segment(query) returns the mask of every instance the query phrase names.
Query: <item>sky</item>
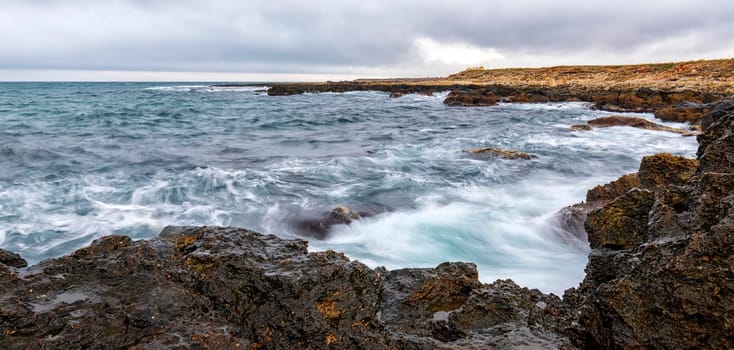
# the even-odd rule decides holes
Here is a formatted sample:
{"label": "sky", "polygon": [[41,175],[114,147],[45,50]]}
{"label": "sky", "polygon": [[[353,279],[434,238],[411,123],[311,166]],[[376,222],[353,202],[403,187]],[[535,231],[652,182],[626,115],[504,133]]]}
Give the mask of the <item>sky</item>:
{"label": "sky", "polygon": [[458,72],[469,66],[499,67],[535,67],[574,64],[615,64],[663,62],[734,57],[734,3],[730,0],[618,0],[614,1],[538,0],[451,0],[358,0],[46,0],[0,0],[0,80],[167,81],[297,81],[389,77],[436,77]]}

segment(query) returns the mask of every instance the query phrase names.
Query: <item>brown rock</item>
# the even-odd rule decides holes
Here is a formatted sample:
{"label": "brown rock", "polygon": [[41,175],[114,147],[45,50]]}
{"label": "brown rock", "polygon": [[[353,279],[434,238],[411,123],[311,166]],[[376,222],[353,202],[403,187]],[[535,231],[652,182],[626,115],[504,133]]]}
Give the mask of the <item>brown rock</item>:
{"label": "brown rock", "polygon": [[588,131],[593,130],[593,127],[591,125],[585,124],[582,124],[578,125],[573,125],[569,128],[572,130],[579,131]]}
{"label": "brown rock", "polygon": [[586,202],[594,202],[601,201],[605,204],[623,195],[633,188],[642,186],[641,185],[640,179],[637,173],[630,173],[622,176],[616,180],[604,185],[597,186],[587,192],[586,198]]}
{"label": "brown rock", "polygon": [[383,291],[381,318],[387,331],[393,334],[391,348],[406,349],[482,349],[491,346],[508,349],[524,347],[533,348],[565,348],[569,346],[566,340],[557,336],[560,331],[558,317],[565,312],[558,297],[519,287],[510,280],[499,280],[490,284],[478,283],[476,265],[463,263],[444,263],[433,269],[405,269],[381,272]]}
{"label": "brown rock", "polygon": [[457,90],[451,92],[444,101],[444,104],[451,106],[492,106],[497,104],[497,99],[492,93],[482,90],[471,90],[467,91],[463,90]]}
{"label": "brown rock", "polygon": [[603,117],[591,120],[587,122],[590,126],[599,128],[619,126],[629,126],[641,129],[672,132],[680,134],[684,136],[691,136],[696,135],[691,131],[682,129],[669,127],[648,121],[648,120],[642,118],[621,116],[615,115],[616,116]]}
{"label": "brown rock", "polygon": [[6,250],[0,249],[0,264],[4,264],[8,266],[13,267],[20,268],[28,266],[27,261],[23,259],[20,255]]}
{"label": "brown rock", "polygon": [[623,195],[633,188],[640,187],[640,183],[637,173],[623,175],[623,176],[607,184],[597,186],[587,191],[586,200],[584,202],[565,207],[557,212],[554,216],[555,221],[561,231],[556,234],[556,239],[570,245],[582,245],[582,247],[588,246],[588,236],[584,226],[587,219],[588,213],[601,208],[613,200]]}
{"label": "brown rock", "polygon": [[699,163],[694,176],[687,180],[693,162],[668,155],[657,155],[646,159],[640,170],[641,182],[655,188],[653,205],[652,192],[633,190],[596,212],[590,214],[586,224],[592,249],[586,270],[588,274],[579,289],[567,291],[565,298],[579,315],[568,332],[578,347],[612,349],[643,348],[672,349],[734,349],[734,297],[734,201],[734,174],[721,150],[731,146],[731,136],[734,132],[734,109],[720,105],[720,115],[710,112],[705,119],[710,118],[704,135],[700,136]]}
{"label": "brown rock", "polygon": [[479,286],[477,267],[472,264],[466,264],[444,263],[436,267],[435,274],[422,283],[418,288],[414,290],[405,298],[404,303],[407,307],[415,308],[416,307],[423,308],[432,314],[437,311],[450,311],[459,308],[468,298],[473,288]]}
{"label": "brown rock", "polygon": [[699,147],[697,154],[700,162],[698,173],[711,172],[729,173],[734,172],[734,130],[734,101],[729,101],[716,105],[702,122],[702,125],[705,129],[704,133],[698,137]]}
{"label": "brown rock", "polygon": [[688,181],[694,173],[698,164],[698,160],[673,155],[666,153],[662,153],[643,157],[639,169],[638,176],[642,187],[648,189],[659,189],[668,185],[681,185]]}
{"label": "brown rock", "polygon": [[662,120],[667,121],[683,122],[696,123],[700,122],[704,115],[710,111],[710,108],[705,105],[685,105],[681,106],[668,106],[657,109],[654,113],[655,117]]}
{"label": "brown rock", "polygon": [[513,150],[505,150],[498,148],[491,147],[493,148],[478,148],[474,149],[462,150],[462,152],[480,155],[489,155],[491,156],[514,160],[515,159],[519,159],[530,160],[538,157],[536,156],[525,152]]}
{"label": "brown rock", "polygon": [[549,102],[549,98],[546,96],[538,93],[530,92],[521,92],[513,96],[509,97],[509,102],[518,103],[542,103]]}
{"label": "brown rock", "polygon": [[646,190],[633,189],[600,209],[589,213],[585,225],[591,249],[607,248],[616,249],[629,249],[638,245],[646,240],[648,218],[654,202],[654,193]]}

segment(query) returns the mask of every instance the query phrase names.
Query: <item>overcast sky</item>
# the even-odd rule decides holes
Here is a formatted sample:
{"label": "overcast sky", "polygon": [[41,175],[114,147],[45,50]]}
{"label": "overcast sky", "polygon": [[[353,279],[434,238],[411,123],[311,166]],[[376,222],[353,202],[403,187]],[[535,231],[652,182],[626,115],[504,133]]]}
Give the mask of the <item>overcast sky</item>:
{"label": "overcast sky", "polygon": [[348,79],[359,77],[444,76],[469,66],[502,67],[655,62],[734,57],[734,2],[730,0],[620,0],[612,1],[532,0],[492,1],[308,0],[0,0],[0,80],[209,80],[224,81]]}

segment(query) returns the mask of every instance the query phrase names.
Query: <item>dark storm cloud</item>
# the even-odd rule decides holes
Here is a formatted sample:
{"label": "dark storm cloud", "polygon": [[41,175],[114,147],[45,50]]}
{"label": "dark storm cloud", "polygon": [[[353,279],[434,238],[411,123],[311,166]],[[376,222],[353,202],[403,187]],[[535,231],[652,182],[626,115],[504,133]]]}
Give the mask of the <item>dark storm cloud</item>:
{"label": "dark storm cloud", "polygon": [[448,45],[458,43],[480,49],[491,49],[501,53],[506,61],[524,55],[526,64],[543,65],[527,57],[602,57],[609,54],[610,60],[645,61],[683,58],[730,53],[731,35],[734,31],[734,6],[728,1],[620,1],[602,3],[590,1],[320,1],[252,1],[222,0],[196,1],[130,0],[126,1],[56,0],[37,1],[3,0],[0,15],[0,69],[46,69],[285,72],[337,72],[353,67],[400,67],[426,63],[416,40],[426,39]]}

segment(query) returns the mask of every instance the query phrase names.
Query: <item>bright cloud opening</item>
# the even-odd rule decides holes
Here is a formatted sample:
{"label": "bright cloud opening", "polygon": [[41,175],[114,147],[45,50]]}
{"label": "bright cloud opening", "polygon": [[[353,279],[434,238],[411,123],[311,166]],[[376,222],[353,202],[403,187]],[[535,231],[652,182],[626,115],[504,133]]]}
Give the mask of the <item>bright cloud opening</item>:
{"label": "bright cloud opening", "polygon": [[493,48],[484,48],[464,43],[443,43],[430,38],[425,37],[414,40],[414,44],[426,64],[436,63],[440,63],[448,65],[476,66],[485,65],[491,65],[492,62],[500,61],[504,59],[503,55]]}

